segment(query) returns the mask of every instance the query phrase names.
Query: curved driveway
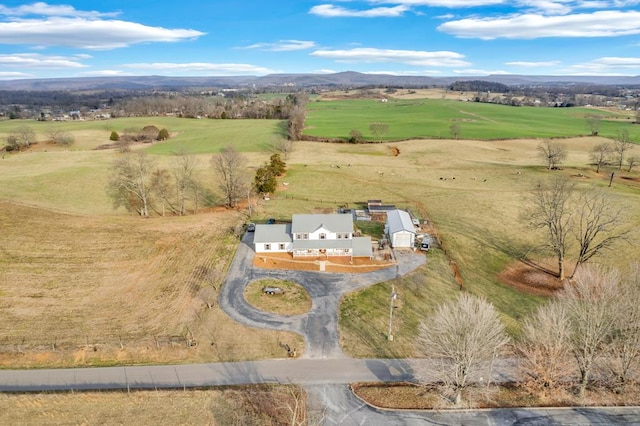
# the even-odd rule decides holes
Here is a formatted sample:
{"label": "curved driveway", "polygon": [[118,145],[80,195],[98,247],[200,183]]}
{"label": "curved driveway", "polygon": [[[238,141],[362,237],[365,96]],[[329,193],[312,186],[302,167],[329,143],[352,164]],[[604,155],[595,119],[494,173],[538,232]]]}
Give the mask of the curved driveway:
{"label": "curved driveway", "polygon": [[[221,309],[238,322],[253,327],[295,332],[302,335],[305,340],[305,349],[301,358],[346,358],[339,345],[338,324],[338,308],[340,300],[345,293],[380,282],[387,281],[414,270],[427,262],[423,253],[404,252],[396,253],[398,260],[397,265],[374,272],[355,274],[343,274],[319,272],[264,269],[253,266],[254,251],[252,247],[253,235],[246,232],[237,251],[219,295],[219,302]],[[243,296],[244,290],[250,282],[267,278],[295,281],[304,287],[312,298],[312,306],[310,311],[304,314],[293,316],[285,316],[268,313],[257,309],[248,304]]]}

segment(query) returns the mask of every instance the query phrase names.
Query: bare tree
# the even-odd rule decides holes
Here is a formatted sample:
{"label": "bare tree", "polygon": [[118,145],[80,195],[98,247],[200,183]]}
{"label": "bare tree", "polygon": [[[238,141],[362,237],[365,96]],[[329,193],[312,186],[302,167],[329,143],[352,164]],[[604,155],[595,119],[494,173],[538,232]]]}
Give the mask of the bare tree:
{"label": "bare tree", "polygon": [[624,160],[625,152],[632,148],[632,144],[630,140],[628,130],[624,129],[619,131],[614,141],[613,149],[617,156],[618,169],[621,171]]}
{"label": "bare tree", "polygon": [[20,150],[27,147],[36,142],[36,134],[34,130],[28,126],[24,125],[17,128],[7,136],[6,140],[7,144],[11,150]]}
{"label": "bare tree", "polygon": [[607,164],[611,155],[614,152],[610,143],[605,142],[597,145],[590,151],[590,159],[592,163],[596,165],[596,173],[599,173],[602,166]]}
{"label": "bare tree", "polygon": [[131,211],[135,211],[141,216],[149,216],[149,211],[151,204],[151,200],[153,185],[153,177],[154,173],[157,169],[156,162],[144,152],[138,152],[134,153],[130,153],[116,159],[111,168],[111,173],[107,189],[114,202],[115,207],[122,206]]}
{"label": "bare tree", "polygon": [[211,164],[219,180],[219,186],[224,195],[225,201],[225,205],[230,208],[237,206],[238,200],[246,194],[247,190],[248,180],[245,167],[246,161],[243,156],[231,147],[225,147],[220,153],[213,156],[211,160]]}
{"label": "bare tree", "polygon": [[153,190],[154,198],[160,202],[160,215],[165,216],[167,206],[170,211],[176,211],[170,201],[172,189],[171,181],[171,177],[168,171],[164,169],[158,169],[153,172],[151,186]]}
{"label": "bare tree", "polygon": [[623,388],[628,382],[634,367],[640,357],[640,305],[638,301],[640,297],[640,264],[636,263],[631,266],[628,275],[624,277],[618,296],[618,307],[614,325],[613,336],[607,350],[607,365],[613,376],[615,385]]}
{"label": "bare tree", "polygon": [[280,137],[276,137],[271,144],[271,150],[272,152],[281,154],[286,161],[293,149],[293,141],[289,139],[285,139]]}
{"label": "bare tree", "polygon": [[567,152],[566,147],[562,144],[558,142],[549,140],[544,140],[539,144],[537,148],[540,155],[545,161],[549,170],[556,169],[567,157]]}
{"label": "bare tree", "polygon": [[460,137],[461,131],[461,127],[459,123],[457,122],[455,122],[451,124],[449,129],[450,129],[451,136],[455,139],[457,139]]}
{"label": "bare tree", "polygon": [[582,399],[591,377],[595,363],[605,352],[606,344],[614,329],[616,322],[618,296],[620,291],[619,278],[617,271],[599,269],[591,266],[581,268],[575,279],[575,283],[567,283],[559,296],[559,302],[565,307],[571,324],[570,347],[576,361],[580,375],[580,383],[579,394]]}
{"label": "bare tree", "polygon": [[526,320],[523,329],[523,339],[518,348],[523,358],[522,368],[525,375],[525,382],[529,383],[533,388],[545,394],[553,390],[558,383],[567,379],[571,376],[569,339],[570,335],[570,324],[568,315],[564,306],[556,301],[552,301],[544,305],[540,306],[532,317]]}
{"label": "bare tree", "polygon": [[382,137],[387,133],[389,128],[388,124],[379,122],[374,122],[376,123],[371,123],[369,126],[369,130],[373,133],[374,137],[380,142],[382,142]]}
{"label": "bare tree", "polygon": [[304,129],[304,124],[306,116],[306,110],[304,105],[294,105],[291,109],[289,115],[289,119],[287,125],[287,136],[289,140],[300,140],[302,137],[302,133]]}
{"label": "bare tree", "polygon": [[484,299],[468,294],[463,294],[455,301],[439,306],[434,315],[421,324],[417,344],[417,351],[427,356],[441,359],[443,364],[439,371],[443,376],[443,381],[453,389],[455,404],[460,404],[462,400],[462,393],[472,380],[478,380],[478,375],[494,357],[499,349],[508,342],[508,337],[496,311],[494,307]]}
{"label": "bare tree", "polygon": [[198,184],[197,181],[197,158],[189,154],[185,149],[180,149],[176,154],[174,161],[173,173],[175,180],[176,196],[177,212],[180,216],[186,214],[186,206],[188,194],[197,191]]}
{"label": "bare tree", "polygon": [[627,172],[631,172],[633,168],[639,164],[640,164],[640,156],[636,155],[633,155],[628,157],[627,158],[626,162],[627,166]]}
{"label": "bare tree", "polygon": [[547,235],[546,242],[557,259],[558,265],[558,276],[560,280],[565,280],[565,260],[569,246],[568,237],[570,235],[573,212],[570,203],[574,188],[565,178],[557,177],[546,184],[539,183],[530,196],[532,206],[529,212],[530,225],[537,229],[544,229]]}
{"label": "bare tree", "polygon": [[581,193],[577,200],[575,224],[572,228],[579,247],[579,251],[571,279],[580,266],[603,251],[611,248],[614,243],[625,236],[626,232],[618,230],[623,221],[622,216],[623,209],[615,205],[608,195],[601,191],[595,189]]}
{"label": "bare tree", "polygon": [[597,136],[599,132],[600,124],[601,120],[601,116],[597,115],[590,114],[585,117],[588,126],[591,134],[591,136]]}

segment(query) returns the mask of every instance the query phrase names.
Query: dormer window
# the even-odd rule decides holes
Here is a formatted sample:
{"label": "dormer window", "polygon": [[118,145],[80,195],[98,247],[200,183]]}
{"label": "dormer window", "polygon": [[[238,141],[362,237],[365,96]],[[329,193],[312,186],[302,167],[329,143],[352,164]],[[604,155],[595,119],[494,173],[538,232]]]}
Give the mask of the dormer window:
{"label": "dormer window", "polygon": [[321,240],[325,240],[326,238],[326,234],[324,233],[320,233],[319,235],[319,239]]}

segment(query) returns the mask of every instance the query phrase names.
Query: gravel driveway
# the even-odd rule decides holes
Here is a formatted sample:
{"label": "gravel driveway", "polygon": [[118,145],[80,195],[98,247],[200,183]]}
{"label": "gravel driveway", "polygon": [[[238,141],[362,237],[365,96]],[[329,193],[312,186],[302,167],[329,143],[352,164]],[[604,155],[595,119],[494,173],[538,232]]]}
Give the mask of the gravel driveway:
{"label": "gravel driveway", "polygon": [[[345,293],[377,283],[387,281],[408,273],[426,263],[426,257],[423,253],[403,252],[397,253],[398,262],[396,266],[368,273],[354,274],[344,274],[306,271],[265,269],[253,266],[253,233],[246,233],[242,239],[224,282],[219,297],[220,307],[233,319],[243,324],[254,327],[296,332],[304,337],[306,345],[302,358],[346,358],[339,345],[338,328],[338,308],[340,299]],[[293,316],[284,316],[268,313],[254,308],[245,301],[243,294],[245,288],[250,282],[267,278],[295,281],[304,287],[312,298],[312,306],[310,311],[304,314]]]}

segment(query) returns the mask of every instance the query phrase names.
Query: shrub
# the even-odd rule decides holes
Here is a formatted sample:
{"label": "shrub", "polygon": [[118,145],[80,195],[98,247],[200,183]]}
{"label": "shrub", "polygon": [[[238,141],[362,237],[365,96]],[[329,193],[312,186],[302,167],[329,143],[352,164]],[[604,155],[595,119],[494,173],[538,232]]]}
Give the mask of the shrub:
{"label": "shrub", "polygon": [[116,131],[112,131],[109,139],[112,141],[118,141],[120,140],[120,136]]}
{"label": "shrub", "polygon": [[157,140],[162,141],[170,138],[168,137],[170,136],[168,131],[165,127],[158,132]]}

